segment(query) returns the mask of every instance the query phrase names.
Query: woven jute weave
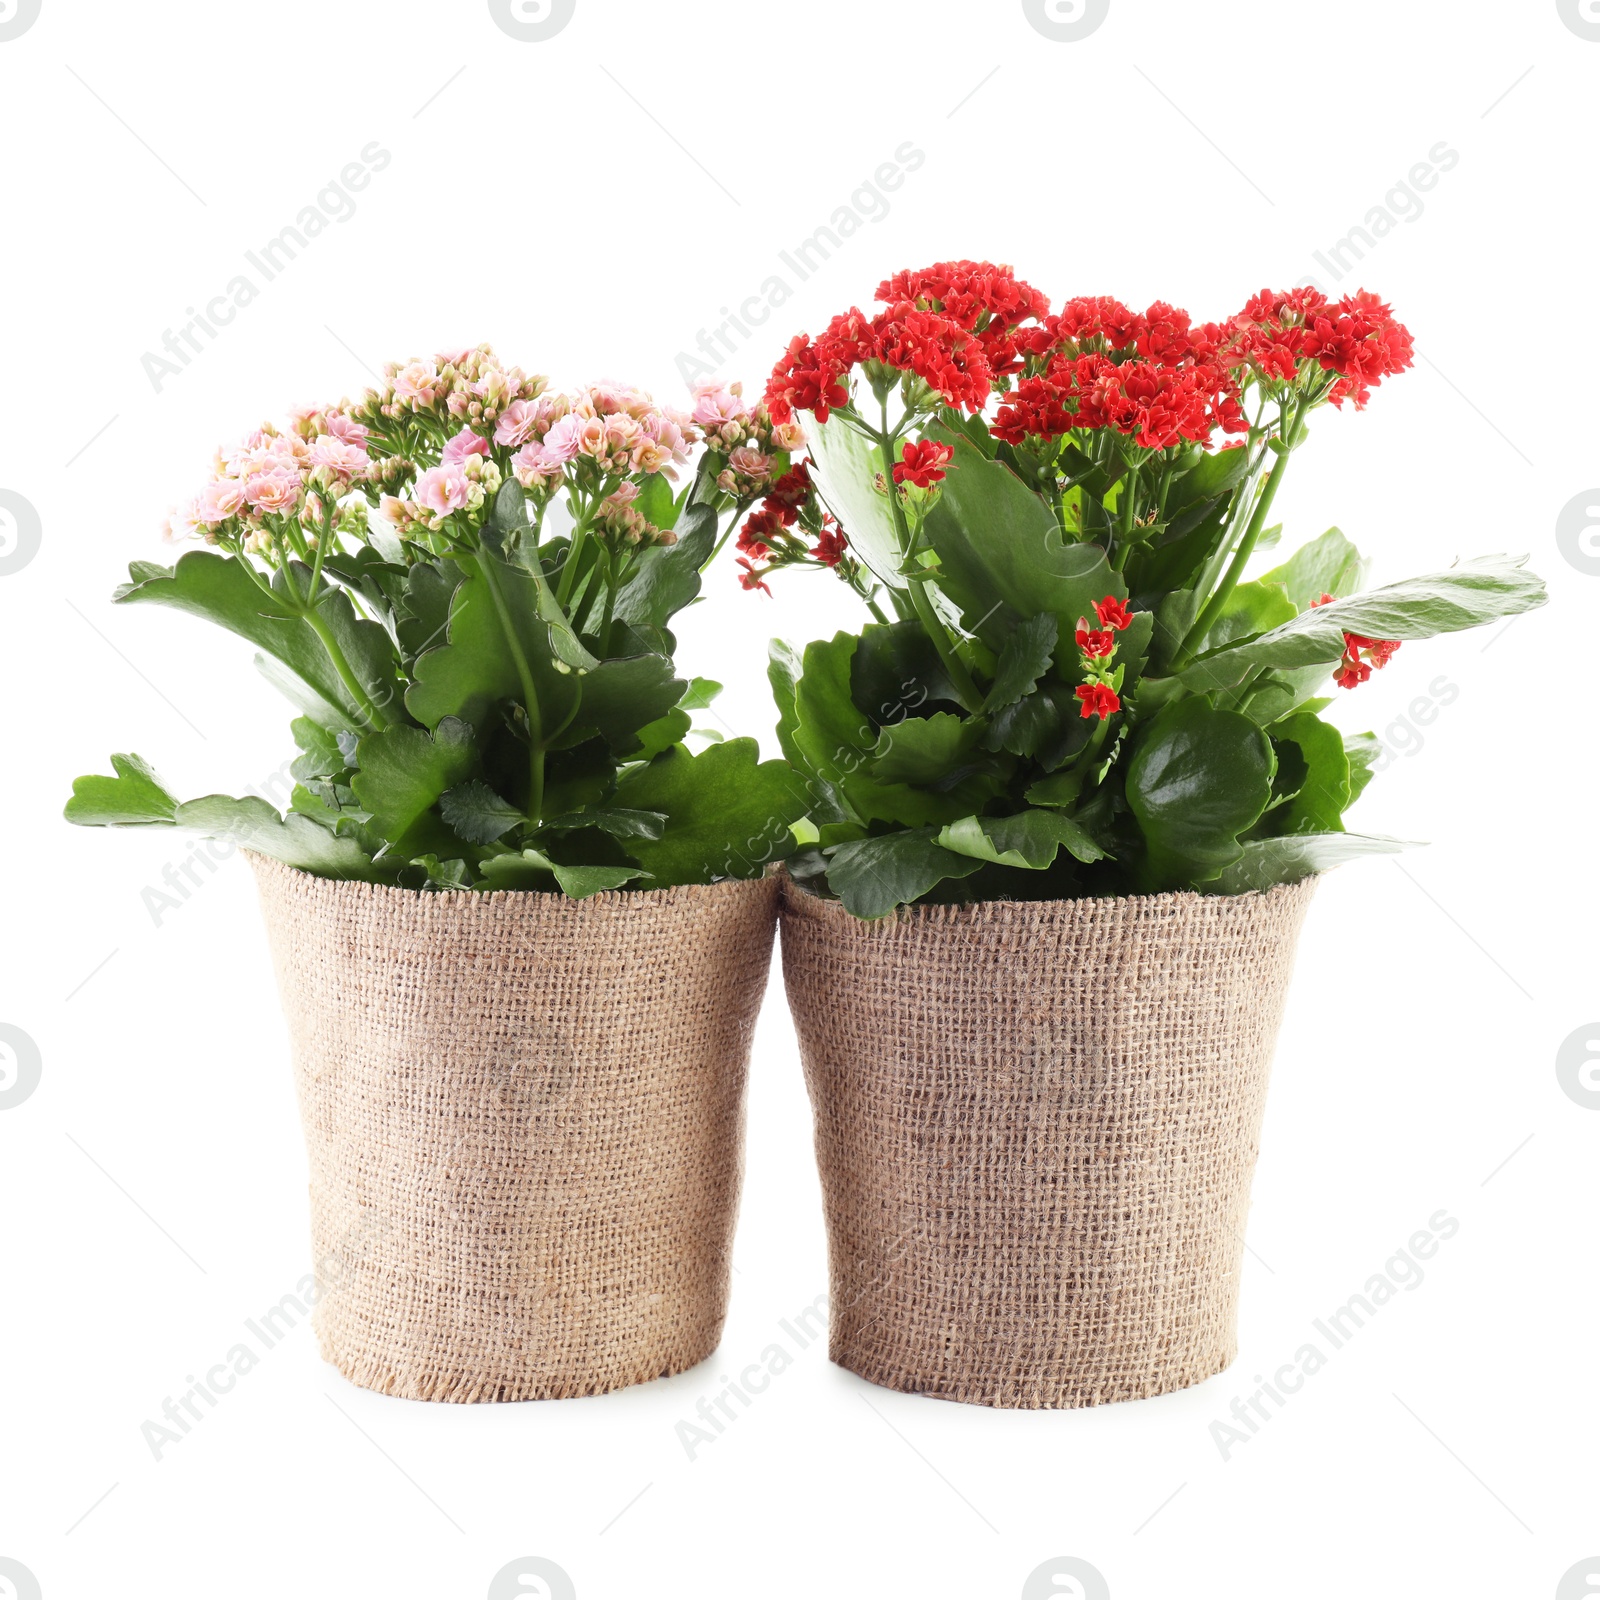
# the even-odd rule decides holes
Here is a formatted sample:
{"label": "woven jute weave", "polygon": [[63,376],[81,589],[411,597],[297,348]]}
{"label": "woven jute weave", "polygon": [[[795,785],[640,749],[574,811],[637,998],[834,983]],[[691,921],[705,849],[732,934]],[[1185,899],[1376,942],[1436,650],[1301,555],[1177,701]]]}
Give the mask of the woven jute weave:
{"label": "woven jute weave", "polygon": [[746,1069],[776,922],[776,879],[569,900],[536,893],[425,893],[322,879],[252,856],[289,1031],[309,1158],[312,1231],[319,1295],[314,1319],[324,1356],[354,1383],[392,1395],[439,1401],[498,1401],[591,1395],[681,1371],[710,1356],[722,1334],[741,1176]]}
{"label": "woven jute weave", "polygon": [[1070,1408],[1156,1395],[1196,1383],[1223,1370],[1235,1356],[1239,1270],[1269,1069],[1301,924],[1315,884],[1311,881],[1236,898],[1192,895],[912,908],[878,924],[855,920],[838,904],[786,885],[782,915],[783,965],[813,1110],[830,1250],[832,1360],[882,1387],[999,1407]]}

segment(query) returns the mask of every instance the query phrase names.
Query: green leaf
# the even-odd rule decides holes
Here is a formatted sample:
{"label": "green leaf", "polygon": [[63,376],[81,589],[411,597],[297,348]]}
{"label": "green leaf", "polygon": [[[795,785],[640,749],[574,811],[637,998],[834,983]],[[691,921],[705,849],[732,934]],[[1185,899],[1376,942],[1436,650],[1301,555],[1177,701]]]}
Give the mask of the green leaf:
{"label": "green leaf", "polygon": [[909,714],[922,714],[942,702],[959,708],[959,699],[930,637],[919,621],[913,619],[889,624],[869,624],[862,630],[850,666],[850,696],[855,706],[877,725],[896,723]]}
{"label": "green leaf", "polygon": [[554,866],[547,857],[535,849],[529,848],[491,857],[482,862],[479,869],[480,879],[476,887],[482,891],[508,890],[542,892],[551,892],[554,881]]}
{"label": "green leaf", "polygon": [[1262,575],[1261,582],[1281,585],[1299,612],[1308,609],[1326,593],[1341,598],[1354,594],[1363,582],[1365,564],[1356,548],[1336,526],[1294,552],[1287,562]]}
{"label": "green leaf", "polygon": [[618,592],[615,609],[616,619],[643,627],[663,629],[674,615],[697,598],[701,588],[701,571],[715,548],[718,519],[713,507],[697,503],[684,508],[676,528],[677,540],[673,545],[651,545],[640,556],[637,569]]}
{"label": "green leaf", "polygon": [[846,814],[835,786],[816,771],[799,747],[796,737],[798,727],[797,688],[802,672],[801,656],[791,646],[782,640],[772,640],[769,646],[768,678],[778,711],[777,736],[785,758],[805,779],[810,796],[809,815],[818,824],[842,822]]}
{"label": "green leaf", "polygon": [[907,581],[900,571],[904,560],[889,496],[876,491],[875,479],[885,471],[880,448],[837,415],[824,424],[808,413],[801,416],[810,451],[810,474],[821,500],[847,532],[852,553],[860,558],[881,582],[892,589],[904,589]]}
{"label": "green leaf", "polygon": [[1360,796],[1375,775],[1376,764],[1381,760],[1384,750],[1382,743],[1372,731],[1345,736],[1344,748],[1349,768],[1350,799],[1351,805]]}
{"label": "green leaf", "polygon": [[1336,832],[1325,834],[1298,834],[1247,843],[1237,859],[1207,886],[1207,892],[1232,895],[1267,889],[1279,884],[1294,883],[1352,859],[1373,854],[1394,854],[1411,847],[1407,842],[1385,837]]}
{"label": "green leaf", "polygon": [[352,778],[351,787],[364,809],[371,814],[373,827],[387,840],[400,846],[413,826],[450,790],[467,779],[478,766],[478,754],[471,727],[457,717],[442,718],[433,734],[414,727],[394,727],[363,738],[358,749],[359,770]]}
{"label": "green leaf", "polygon": [[843,631],[828,641],[814,641],[806,646],[796,687],[794,743],[805,768],[839,789],[845,777],[862,766],[877,737],[873,727],[854,702],[851,692],[851,666],[859,641]]}
{"label": "green leaf", "polygon": [[979,870],[983,862],[944,848],[937,842],[935,829],[926,828],[844,843],[830,854],[827,872],[829,886],[853,915],[870,921],[886,916],[900,905],[914,903],[944,880],[964,878]]}
{"label": "green leaf", "polygon": [[649,873],[636,868],[597,866],[568,866],[553,863],[551,870],[566,895],[573,899],[584,899],[602,891],[619,889],[633,880],[651,877]]}
{"label": "green leaf", "polygon": [[349,764],[335,734],[309,717],[299,717],[291,722],[291,733],[302,754],[292,765],[291,775],[302,783],[332,777],[343,772]]}
{"label": "green leaf", "polygon": [[1260,817],[1270,798],[1275,765],[1271,745],[1263,731],[1241,714],[1212,708],[1203,697],[1190,697],[1170,704],[1139,736],[1126,775],[1126,796],[1144,835],[1147,853],[1143,876],[1147,889],[1185,888],[1209,880],[1241,854],[1238,837]]}
{"label": "green leaf", "polygon": [[1052,865],[1062,847],[1081,862],[1090,863],[1106,858],[1106,853],[1078,823],[1057,811],[1029,810],[1009,817],[997,818],[968,817],[942,829],[937,842],[945,848],[984,862],[1042,871]]}
{"label": "green leaf", "polygon": [[557,747],[566,748],[599,734],[621,756],[638,749],[640,730],[666,716],[678,706],[687,685],[675,676],[672,661],[654,653],[626,658],[605,660],[576,676],[581,700],[572,724],[554,741]]}
{"label": "green leaf", "polygon": [[465,889],[471,887],[470,875],[465,861],[461,859],[440,860],[436,854],[426,854],[413,859],[411,865],[422,868],[426,872],[430,886],[446,889]]}
{"label": "green leaf", "polygon": [[692,754],[680,746],[622,777],[614,798],[619,808],[663,813],[668,820],[659,840],[631,840],[628,852],[663,886],[708,882],[721,877],[752,878],[787,848],[790,826],[807,812],[807,797],[800,777],[781,761],[758,762],[758,747],[754,739],[737,738]]}
{"label": "green leaf", "polygon": [[1036,759],[1048,772],[1060,766],[1087,742],[1089,734],[1080,704],[1069,687],[1059,684],[1049,684],[996,712],[983,742],[986,750],[1004,750],[1022,757]]}
{"label": "green leaf", "polygon": [[928,514],[925,531],[939,559],[937,586],[960,608],[966,628],[997,652],[1022,620],[1046,611],[1057,617],[1064,651],[1079,615],[1089,615],[1095,602],[1111,595],[1124,599],[1128,591],[1121,575],[1112,570],[1098,544],[1067,544],[1053,511],[1004,464],[988,460],[964,439],[957,439],[940,498]]}
{"label": "green leaf", "polygon": [[113,754],[111,760],[115,776],[84,776],[76,780],[63,814],[68,822],[88,826],[128,826],[173,824],[178,803],[149,764],[136,754]]}
{"label": "green leaf", "polygon": [[420,561],[409,570],[404,596],[395,608],[396,633],[408,661],[412,661],[423,652],[445,641],[453,597],[463,578],[462,569],[446,557],[431,561]]}
{"label": "green leaf", "polygon": [[671,483],[663,473],[653,473],[646,476],[641,485],[634,507],[655,527],[665,530],[674,529],[679,512]]}
{"label": "green leaf", "polygon": [[689,713],[675,707],[659,719],[638,730],[636,737],[639,742],[638,748],[628,751],[628,761],[648,761],[681,742],[691,730],[692,720]]}
{"label": "green leaf", "polygon": [[[523,705],[526,693],[516,657],[520,654],[529,671],[542,737],[550,739],[574,717],[581,693],[576,673],[558,667],[551,646],[549,625],[541,618],[538,585],[531,575],[486,554],[476,559],[480,569],[464,579],[454,593],[446,642],[424,651],[416,661],[406,703],[413,716],[430,729],[447,717],[456,717],[482,729],[491,723],[495,709],[507,701]],[[496,588],[506,608],[502,619],[495,598]]]}
{"label": "green leaf", "polygon": [[1182,682],[1197,690],[1232,688],[1260,667],[1290,669],[1337,661],[1343,653],[1345,631],[1373,639],[1416,640],[1473,627],[1540,607],[1548,598],[1543,580],[1525,569],[1526,558],[1491,556],[1461,563],[1450,570],[1406,580],[1310,610],[1259,637],[1233,644],[1196,660],[1180,674]]}
{"label": "green leaf", "polygon": [[571,813],[555,818],[541,825],[545,832],[568,832],[591,828],[597,828],[618,839],[658,839],[662,837],[667,819],[663,812],[631,810],[606,807]]}
{"label": "green leaf", "polygon": [[1298,713],[1279,720],[1266,730],[1274,741],[1297,745],[1306,763],[1306,775],[1297,794],[1284,809],[1282,820],[1274,831],[1289,834],[1319,834],[1342,831],[1341,816],[1350,804],[1350,766],[1340,731],[1311,713]]}
{"label": "green leaf", "polygon": [[708,709],[723,691],[723,684],[704,677],[696,677],[690,680],[678,703],[681,708],[687,711]]}
{"label": "green leaf", "polygon": [[1241,638],[1257,636],[1294,619],[1299,610],[1282,585],[1261,580],[1237,585],[1223,611],[1206,635],[1207,648],[1215,649]]}
{"label": "green leaf", "polygon": [[[345,727],[364,728],[371,725],[334,667],[323,644],[309,622],[296,614],[281,592],[282,574],[277,575],[278,592],[269,596],[252,578],[241,560],[205,551],[187,552],[170,571],[141,564],[130,571],[134,580],[115,591],[118,603],[158,603],[204,618],[254,643],[286,667]],[[390,642],[380,624],[357,618],[344,591],[329,588],[317,607],[317,615],[344,651],[357,681],[384,715],[403,717]],[[297,580],[303,588],[310,573],[296,566]]]}
{"label": "green leaf", "polygon": [[985,709],[992,712],[1018,701],[1033,690],[1038,680],[1050,667],[1057,647],[1059,632],[1058,618],[1048,613],[1040,613],[1021,622],[1005,641],[1001,649],[995,678],[985,701]]}
{"label": "green leaf", "polygon": [[983,724],[942,711],[928,718],[909,717],[882,730],[877,746],[880,751],[871,764],[872,777],[889,784],[933,785],[950,776],[970,758]]}
{"label": "green leaf", "polygon": [[236,798],[214,794],[179,805],[173,818],[178,826],[212,837],[231,839],[242,848],[260,853],[321,877],[364,880],[374,877],[374,862],[356,842],[297,812],[283,817],[267,802],[255,797]]}
{"label": "green leaf", "polygon": [[528,818],[481,780],[470,779],[446,790],[439,796],[440,814],[454,833],[467,842],[487,846],[499,840],[514,827],[527,825]]}

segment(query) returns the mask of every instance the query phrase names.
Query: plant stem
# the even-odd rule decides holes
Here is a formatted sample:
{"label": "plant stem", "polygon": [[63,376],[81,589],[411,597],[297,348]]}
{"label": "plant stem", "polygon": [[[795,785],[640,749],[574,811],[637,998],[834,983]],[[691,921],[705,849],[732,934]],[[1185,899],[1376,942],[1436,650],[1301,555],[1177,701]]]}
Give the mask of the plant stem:
{"label": "plant stem", "polygon": [[301,613],[320,640],[329,659],[340,679],[355,701],[360,713],[371,729],[380,731],[388,726],[388,720],[367,694],[355,676],[344,653],[325,622],[312,607],[305,607]]}
{"label": "plant stem", "polygon": [[1264,528],[1266,519],[1301,433],[1301,413],[1298,404],[1277,444],[1277,457],[1258,499],[1251,520],[1224,576],[1169,664],[1169,672],[1176,673],[1189,664],[1207,634],[1217,621],[1241,578]]}
{"label": "plant stem", "polygon": [[[912,578],[909,583],[910,602],[935,648],[952,682],[959,701],[969,713],[976,713],[983,703],[970,672],[953,647],[949,633],[925,591],[925,579]],[[912,538],[893,478],[894,467],[893,438],[888,431],[887,404],[882,407],[883,431],[876,436],[885,471],[886,486],[904,561],[910,562],[915,556]]]}
{"label": "plant stem", "polygon": [[528,720],[530,747],[530,788],[527,813],[535,828],[540,824],[543,803],[545,754],[541,712],[530,666],[515,629],[509,609],[493,572],[493,558],[485,551],[478,554],[478,566],[483,575],[522,685],[525,711]]}

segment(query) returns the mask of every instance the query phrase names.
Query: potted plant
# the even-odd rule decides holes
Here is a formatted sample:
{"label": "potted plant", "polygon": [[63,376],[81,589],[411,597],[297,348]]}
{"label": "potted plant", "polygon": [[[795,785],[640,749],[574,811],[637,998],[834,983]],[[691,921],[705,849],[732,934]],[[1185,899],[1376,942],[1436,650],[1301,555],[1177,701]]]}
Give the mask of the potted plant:
{"label": "potted plant", "polygon": [[809,783],[813,842],[792,861],[782,920],[785,973],[811,1093],[831,1244],[834,1359],[878,1384],[1002,1406],[1072,1406],[1153,1394],[1208,1378],[1233,1359],[1242,1235],[1270,1058],[1299,925],[1319,871],[1397,843],[1345,831],[1343,814],[1372,776],[1376,739],[1344,736],[1326,717],[1325,680],[1353,690],[1407,643],[1541,605],[1544,587],[1518,560],[1492,556],[1366,591],[1361,556],[1335,528],[1274,566],[1257,560],[1279,537],[1270,512],[1289,463],[1325,407],[1362,409],[1377,384],[1411,365],[1411,337],[1374,295],[1260,294],[1226,322],[1201,325],[1163,303],[1137,315],[1109,297],[1050,302],[1003,267],[957,261],[889,278],[872,317],[853,309],[788,348],[766,392],[775,419],[804,418],[810,458],[784,476],[738,536],[746,588],[787,566],[830,567],[863,597],[875,621],[796,652],[775,644],[771,668],[784,750]]}
{"label": "potted plant", "polygon": [[[690,417],[616,383],[559,393],[480,347],[395,366],[359,404],[297,411],[289,428],[263,427],[225,455],[174,531],[204,541],[169,568],[136,561],[118,603],[168,605],[214,621],[258,646],[258,666],[296,702],[297,786],[287,815],[257,797],[178,800],[138,756],[113,756],[114,776],[80,779],[65,813],[73,823],[193,829],[245,847],[255,868],[290,1031],[308,1148],[323,1353],[356,1383],[407,1397],[465,1401],[590,1394],[679,1370],[708,1356],[720,1336],[741,1170],[744,1076],[775,915],[775,882],[763,872],[806,805],[795,775],[743,738],[688,747],[691,718],[718,686],[674,674],[671,620],[698,595],[701,569],[745,505],[784,470],[796,434],[724,389],[701,390]],[[702,443],[699,467],[676,493],[670,481]]]}

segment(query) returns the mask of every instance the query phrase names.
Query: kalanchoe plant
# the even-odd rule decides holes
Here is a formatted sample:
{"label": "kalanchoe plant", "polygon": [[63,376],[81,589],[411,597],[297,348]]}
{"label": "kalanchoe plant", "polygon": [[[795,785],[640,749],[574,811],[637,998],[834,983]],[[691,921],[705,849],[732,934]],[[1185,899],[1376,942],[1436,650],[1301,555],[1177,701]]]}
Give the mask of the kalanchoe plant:
{"label": "kalanchoe plant", "polygon": [[[561,395],[481,347],[387,368],[385,384],[354,405],[299,411],[286,431],[266,425],[218,460],[212,481],[176,518],[175,534],[205,541],[170,568],[136,561],[117,601],[171,605],[227,627],[259,647],[258,666],[298,704],[296,786],[287,816],[258,798],[207,797],[180,803],[138,756],[113,756],[114,776],[79,779],[65,815],[80,824],[176,826],[223,837],[318,875],[427,888],[562,890],[570,896],[752,876],[791,843],[788,827],[806,808],[801,784],[782,762],[759,763],[753,739],[712,742],[695,755],[683,741],[719,686],[674,675],[671,618],[698,595],[701,571],[744,510],[783,474],[800,433],[741,401],[737,387],[698,390],[692,416],[657,406],[645,393],[608,383]],[[698,468],[676,494],[670,481],[703,443]]]}
{"label": "kalanchoe plant", "polygon": [[1364,291],[1334,303],[1312,289],[1260,294],[1226,323],[1201,325],[1164,303],[1137,315],[1111,298],[1073,299],[1054,314],[1042,293],[989,263],[951,262],[889,278],[876,292],[884,311],[844,313],[819,337],[794,339],[766,392],[774,419],[804,415],[811,460],[793,467],[739,534],[747,589],[780,567],[830,565],[864,598],[876,622],[795,652],[775,644],[771,668],[785,752],[811,785],[816,843],[792,862],[793,873],[869,918],[910,902],[1121,894],[1186,889],[1233,894],[1294,880],[1356,855],[1400,846],[1345,831],[1341,816],[1369,781],[1378,747],[1371,734],[1346,738],[1322,717],[1324,680],[1355,688],[1407,641],[1481,624],[1543,604],[1544,585],[1517,560],[1495,555],[1364,593],[1359,553],[1333,528],[1274,568],[1247,578],[1253,559],[1278,538],[1269,516],[1289,462],[1319,407],[1366,404],[1373,387],[1412,364],[1412,338],[1380,300]]}

